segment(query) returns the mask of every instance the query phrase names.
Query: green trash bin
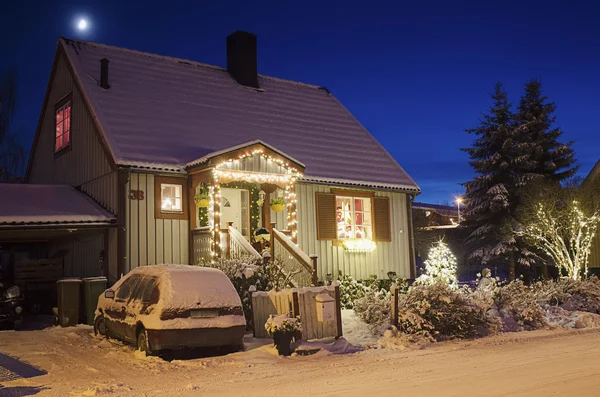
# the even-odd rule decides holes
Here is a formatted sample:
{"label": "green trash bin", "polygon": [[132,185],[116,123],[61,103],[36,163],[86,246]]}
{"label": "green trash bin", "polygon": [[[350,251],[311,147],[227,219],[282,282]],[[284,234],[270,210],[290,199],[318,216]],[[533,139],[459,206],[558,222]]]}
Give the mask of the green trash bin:
{"label": "green trash bin", "polygon": [[61,327],[66,327],[78,325],[80,305],[80,293],[82,280],[77,278],[68,278],[57,281],[58,305],[58,322]]}
{"label": "green trash bin", "polygon": [[89,325],[93,325],[94,322],[95,312],[98,302],[99,296],[106,290],[107,286],[107,281],[106,277],[94,277],[90,278],[84,278],[83,281],[84,297],[85,309],[86,323]]}

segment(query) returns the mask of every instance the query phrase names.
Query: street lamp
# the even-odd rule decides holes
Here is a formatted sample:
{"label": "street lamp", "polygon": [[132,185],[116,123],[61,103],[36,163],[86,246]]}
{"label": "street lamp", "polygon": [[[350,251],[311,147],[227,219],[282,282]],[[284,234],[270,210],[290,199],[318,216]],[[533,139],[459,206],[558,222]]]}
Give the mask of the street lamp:
{"label": "street lamp", "polygon": [[463,198],[459,196],[455,198],[455,201],[457,205],[458,213],[458,224],[462,223],[461,222],[461,218],[460,205],[463,201]]}

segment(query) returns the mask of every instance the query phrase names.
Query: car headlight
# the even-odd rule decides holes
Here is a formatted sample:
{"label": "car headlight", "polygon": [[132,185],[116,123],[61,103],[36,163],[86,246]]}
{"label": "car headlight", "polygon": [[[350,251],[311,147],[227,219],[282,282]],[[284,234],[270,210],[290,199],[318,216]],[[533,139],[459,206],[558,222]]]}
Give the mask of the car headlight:
{"label": "car headlight", "polygon": [[17,298],[20,296],[20,290],[18,286],[14,286],[9,288],[6,290],[6,296],[8,299]]}

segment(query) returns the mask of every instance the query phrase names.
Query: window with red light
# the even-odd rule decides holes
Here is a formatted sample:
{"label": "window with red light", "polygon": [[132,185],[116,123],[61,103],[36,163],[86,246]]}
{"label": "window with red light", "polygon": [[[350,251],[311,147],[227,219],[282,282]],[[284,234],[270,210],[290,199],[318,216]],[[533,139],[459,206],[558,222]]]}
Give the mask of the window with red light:
{"label": "window with red light", "polygon": [[57,108],[56,113],[56,118],[55,149],[55,153],[69,146],[71,139],[71,101],[69,101]]}

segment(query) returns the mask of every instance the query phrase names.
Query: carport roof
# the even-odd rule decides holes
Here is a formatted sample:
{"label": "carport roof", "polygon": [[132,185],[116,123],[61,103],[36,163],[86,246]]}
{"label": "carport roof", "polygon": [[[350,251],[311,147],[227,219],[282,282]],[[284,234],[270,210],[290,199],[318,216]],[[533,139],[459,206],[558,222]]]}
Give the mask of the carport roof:
{"label": "carport roof", "polygon": [[116,217],[102,207],[90,197],[70,186],[64,185],[7,184],[0,184],[0,227],[25,226],[61,226],[76,225],[80,226],[87,225],[108,225],[116,223]]}

